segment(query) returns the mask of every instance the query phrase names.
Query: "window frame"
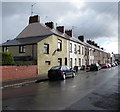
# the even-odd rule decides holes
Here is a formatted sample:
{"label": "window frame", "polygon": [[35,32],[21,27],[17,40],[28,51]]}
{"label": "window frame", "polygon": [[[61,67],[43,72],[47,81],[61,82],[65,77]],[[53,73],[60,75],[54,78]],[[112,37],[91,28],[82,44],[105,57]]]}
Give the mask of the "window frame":
{"label": "window frame", "polygon": [[51,65],[51,61],[45,61],[45,65]]}
{"label": "window frame", "polygon": [[44,44],[44,54],[49,54],[49,44],[45,43]]}
{"label": "window frame", "polygon": [[73,64],[73,59],[71,58],[70,59],[70,63],[69,61],[70,64],[71,69]]}
{"label": "window frame", "polygon": [[81,54],[81,47],[80,44],[78,48],[80,48],[78,50],[78,54]]}
{"label": "window frame", "polygon": [[74,53],[77,54],[77,46],[78,45],[74,44]]}
{"label": "window frame", "polygon": [[58,39],[58,50],[61,51],[62,51],[62,40]]}
{"label": "window frame", "polygon": [[77,66],[77,58],[75,58],[75,66]]}
{"label": "window frame", "polygon": [[72,53],[72,43],[70,43],[70,51],[68,52]]}
{"label": "window frame", "polygon": [[58,58],[58,66],[62,66],[62,58]]}
{"label": "window frame", "polygon": [[5,47],[3,47],[3,52],[8,52],[9,51],[7,46]]}
{"label": "window frame", "polygon": [[82,55],[84,55],[84,47],[82,45]]}
{"label": "window frame", "polygon": [[81,68],[81,58],[79,58],[79,65]]}
{"label": "window frame", "polygon": [[19,48],[19,53],[25,53],[26,51],[26,46],[24,45],[20,45]]}

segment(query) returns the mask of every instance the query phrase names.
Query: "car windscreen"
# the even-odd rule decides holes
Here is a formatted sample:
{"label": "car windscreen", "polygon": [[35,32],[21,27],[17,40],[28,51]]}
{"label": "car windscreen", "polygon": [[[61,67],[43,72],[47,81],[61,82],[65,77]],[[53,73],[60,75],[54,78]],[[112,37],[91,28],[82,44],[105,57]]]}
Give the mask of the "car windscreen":
{"label": "car windscreen", "polygon": [[107,65],[105,64],[100,64],[103,65]]}
{"label": "car windscreen", "polygon": [[60,66],[55,66],[50,69],[52,70],[58,70],[62,67]]}
{"label": "car windscreen", "polygon": [[96,66],[96,64],[91,64],[91,66]]}

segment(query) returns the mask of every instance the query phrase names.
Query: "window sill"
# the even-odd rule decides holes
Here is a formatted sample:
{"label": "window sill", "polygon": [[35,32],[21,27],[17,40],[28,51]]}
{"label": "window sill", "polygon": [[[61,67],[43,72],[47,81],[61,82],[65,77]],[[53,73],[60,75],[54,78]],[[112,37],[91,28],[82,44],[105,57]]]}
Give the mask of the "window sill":
{"label": "window sill", "polygon": [[21,54],[22,53],[26,53],[24,52],[18,52]]}

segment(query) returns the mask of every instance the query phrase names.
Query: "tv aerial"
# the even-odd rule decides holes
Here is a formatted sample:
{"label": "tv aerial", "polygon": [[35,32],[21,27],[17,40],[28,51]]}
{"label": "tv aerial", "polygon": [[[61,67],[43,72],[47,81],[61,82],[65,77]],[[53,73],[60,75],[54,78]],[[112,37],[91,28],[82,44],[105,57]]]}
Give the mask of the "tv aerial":
{"label": "tv aerial", "polygon": [[35,5],[37,4],[35,3],[31,5],[31,16],[32,16],[34,12],[33,11],[34,4]]}

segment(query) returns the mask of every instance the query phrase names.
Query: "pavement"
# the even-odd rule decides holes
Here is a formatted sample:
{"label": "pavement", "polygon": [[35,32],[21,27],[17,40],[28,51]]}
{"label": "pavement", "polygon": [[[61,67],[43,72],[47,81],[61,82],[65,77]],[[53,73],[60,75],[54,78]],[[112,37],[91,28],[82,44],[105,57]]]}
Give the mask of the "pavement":
{"label": "pavement", "polygon": [[41,74],[43,75],[39,75],[35,77],[25,78],[27,79],[22,79],[10,80],[2,82],[2,88],[1,86],[2,89],[12,87],[18,86],[22,86],[34,83],[37,83],[43,81],[47,81],[48,79],[48,78],[47,74]]}
{"label": "pavement", "polygon": [[[24,79],[22,79],[10,80],[2,82],[2,88],[1,86],[2,89],[11,87],[20,86],[24,86],[30,84],[37,83],[45,81],[48,81],[49,80],[47,74],[42,74],[35,77],[32,77]],[[86,72],[84,71],[78,71],[76,75],[77,75],[81,72]]]}

